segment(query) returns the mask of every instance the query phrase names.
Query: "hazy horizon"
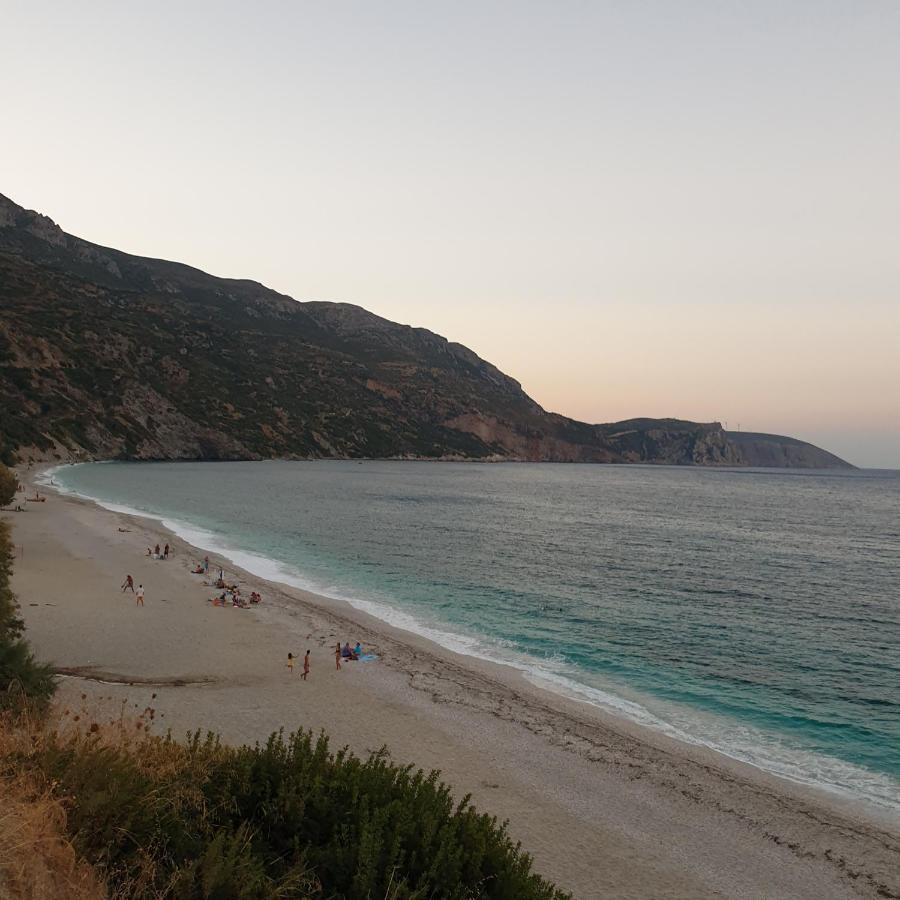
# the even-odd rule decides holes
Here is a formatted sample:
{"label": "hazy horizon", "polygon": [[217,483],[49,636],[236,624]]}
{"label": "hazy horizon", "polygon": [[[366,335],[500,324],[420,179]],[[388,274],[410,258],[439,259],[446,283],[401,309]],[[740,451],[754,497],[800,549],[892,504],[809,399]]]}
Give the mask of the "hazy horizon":
{"label": "hazy horizon", "polygon": [[884,2],[777,4],[389,4],[158,4],[145,11],[105,3],[8,5],[1,192],[88,240],[141,255],[178,260],[221,276],[250,278],[296,298],[351,302],[394,320],[427,328],[468,346],[512,376],[545,408],[593,423],[647,415],[722,422],[732,429],[786,434],[813,442],[861,466],[900,467],[900,115],[900,5]]}

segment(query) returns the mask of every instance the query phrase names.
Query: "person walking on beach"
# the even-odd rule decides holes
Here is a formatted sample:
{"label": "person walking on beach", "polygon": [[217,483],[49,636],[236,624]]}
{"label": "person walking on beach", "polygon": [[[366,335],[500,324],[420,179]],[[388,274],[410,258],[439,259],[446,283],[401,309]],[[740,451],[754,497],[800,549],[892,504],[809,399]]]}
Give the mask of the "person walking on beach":
{"label": "person walking on beach", "polygon": [[335,651],[336,669],[339,670],[341,669],[341,646],[339,642],[337,642]]}
{"label": "person walking on beach", "polygon": [[170,548],[168,543],[166,543],[164,547],[163,556],[163,558],[167,560],[169,556],[169,552]]}
{"label": "person walking on beach", "polygon": [[292,653],[293,652],[289,652],[287,656],[287,664],[286,664],[289,669],[290,673],[293,673],[294,657]]}
{"label": "person walking on beach", "polygon": [[159,559],[161,554],[160,553],[160,546],[158,543],[155,545],[154,552],[154,558]]}
{"label": "person walking on beach", "polygon": [[204,574],[208,574],[209,566],[209,557],[207,554],[204,558],[204,563],[203,561],[204,569]]}
{"label": "person walking on beach", "polygon": [[141,583],[136,593],[136,605],[143,607],[144,605],[144,589]]}
{"label": "person walking on beach", "polygon": [[301,677],[305,681],[307,680],[310,670],[310,650],[308,649],[305,654],[304,661],[303,672]]}
{"label": "person walking on beach", "polygon": [[124,592],[129,589],[134,593],[134,589],[133,578],[129,573],[126,578],[121,587],[123,593]]}

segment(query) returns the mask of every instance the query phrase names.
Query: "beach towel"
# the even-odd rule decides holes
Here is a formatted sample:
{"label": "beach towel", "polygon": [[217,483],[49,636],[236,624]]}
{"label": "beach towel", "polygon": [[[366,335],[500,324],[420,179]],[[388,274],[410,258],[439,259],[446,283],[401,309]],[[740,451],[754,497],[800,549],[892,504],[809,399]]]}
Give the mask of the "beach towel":
{"label": "beach towel", "polygon": [[378,659],[377,655],[373,654],[364,654],[358,657],[358,661],[373,661]]}

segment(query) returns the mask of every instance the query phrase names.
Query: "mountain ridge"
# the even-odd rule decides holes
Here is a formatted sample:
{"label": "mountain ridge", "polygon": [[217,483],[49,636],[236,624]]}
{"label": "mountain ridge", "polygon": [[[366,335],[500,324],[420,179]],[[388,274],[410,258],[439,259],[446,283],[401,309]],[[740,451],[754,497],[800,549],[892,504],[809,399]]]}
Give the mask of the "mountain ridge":
{"label": "mountain ridge", "polygon": [[719,423],[696,423],[673,419],[632,419],[617,423],[589,424],[547,411],[526,394],[519,382],[467,347],[425,329],[395,323],[354,304],[296,300],[249,279],[218,278],[186,264],[135,256],[67,234],[49,217],[24,208],[0,194],[0,454],[9,459],[208,459],[331,458],[461,459],[581,462],[640,462],[703,465],[784,465],[823,468],[851,466],[832,454],[797,439],[726,432]]}

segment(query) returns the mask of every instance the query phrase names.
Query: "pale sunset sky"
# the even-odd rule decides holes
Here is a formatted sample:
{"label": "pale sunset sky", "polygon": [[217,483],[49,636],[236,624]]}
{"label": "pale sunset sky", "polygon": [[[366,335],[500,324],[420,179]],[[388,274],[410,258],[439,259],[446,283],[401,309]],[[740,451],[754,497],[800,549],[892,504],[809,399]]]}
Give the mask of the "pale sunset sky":
{"label": "pale sunset sky", "polygon": [[26,3],[2,3],[0,192],[51,217],[70,233],[129,252],[184,261],[218,275],[252,278],[296,298],[350,301],[391,319],[425,327],[467,345],[517,379],[543,407],[595,423],[640,415],[724,421],[732,428],[790,434],[817,443],[861,466],[900,467],[900,2],[849,2],[482,2]]}

